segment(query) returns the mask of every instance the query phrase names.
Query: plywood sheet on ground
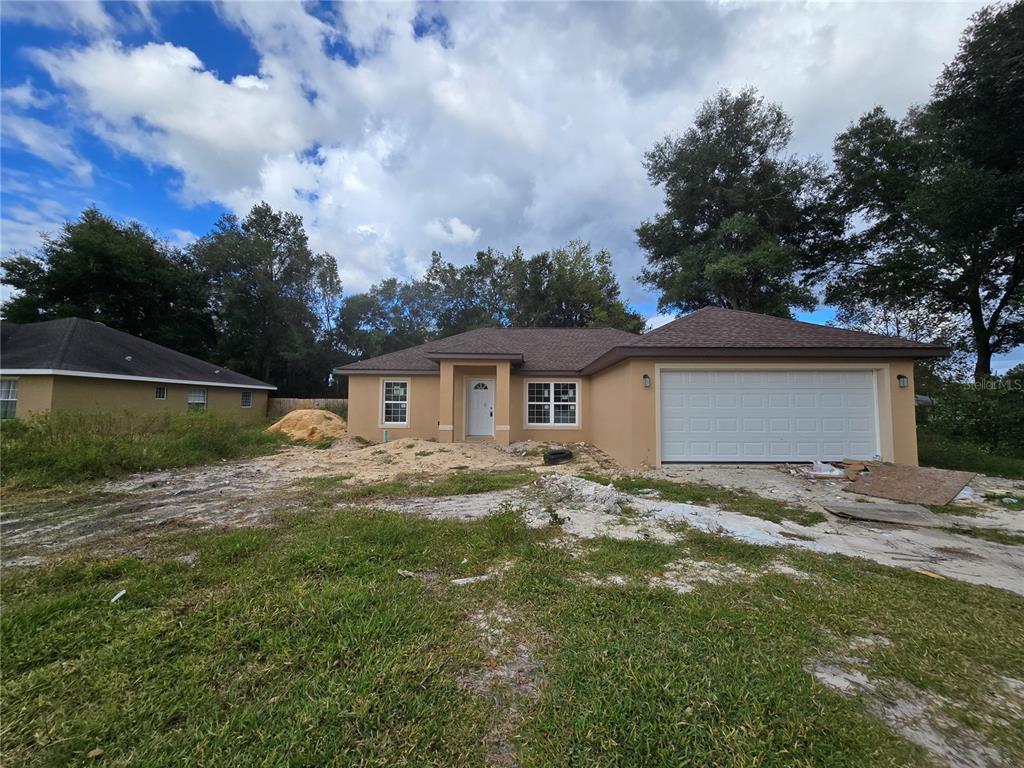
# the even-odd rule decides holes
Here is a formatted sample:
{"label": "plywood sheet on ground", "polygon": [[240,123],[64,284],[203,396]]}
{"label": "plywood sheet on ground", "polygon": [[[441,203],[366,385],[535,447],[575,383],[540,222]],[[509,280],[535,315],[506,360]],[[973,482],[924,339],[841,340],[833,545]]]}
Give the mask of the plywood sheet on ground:
{"label": "plywood sheet on ground", "polygon": [[859,478],[844,489],[849,492],[875,497],[922,504],[942,505],[951,502],[965,485],[974,478],[975,473],[899,465],[883,464],[871,467],[870,474]]}
{"label": "plywood sheet on ground", "polygon": [[827,511],[842,517],[863,521],[890,524],[940,528],[948,525],[941,518],[919,504],[830,503],[822,505]]}

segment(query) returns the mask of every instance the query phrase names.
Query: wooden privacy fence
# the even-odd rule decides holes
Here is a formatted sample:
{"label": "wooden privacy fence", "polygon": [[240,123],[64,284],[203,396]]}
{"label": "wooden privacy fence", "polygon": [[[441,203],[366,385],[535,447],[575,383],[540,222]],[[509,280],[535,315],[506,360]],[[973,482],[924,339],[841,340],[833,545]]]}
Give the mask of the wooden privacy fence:
{"label": "wooden privacy fence", "polygon": [[267,415],[273,417],[279,417],[294,410],[303,409],[321,409],[345,412],[348,400],[344,398],[278,398],[270,397],[267,401]]}

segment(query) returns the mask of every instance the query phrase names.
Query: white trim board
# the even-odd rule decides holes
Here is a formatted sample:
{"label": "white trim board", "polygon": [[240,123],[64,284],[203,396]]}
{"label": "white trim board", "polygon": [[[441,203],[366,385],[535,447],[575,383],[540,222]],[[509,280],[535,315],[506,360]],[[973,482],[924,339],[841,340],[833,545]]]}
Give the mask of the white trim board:
{"label": "white trim board", "polygon": [[178,384],[238,389],[261,390],[277,390],[275,386],[259,384],[228,383],[205,380],[188,380],[92,372],[57,369],[0,369],[0,375],[16,376],[21,375],[41,375],[62,376],[127,381],[134,381],[167,384]]}

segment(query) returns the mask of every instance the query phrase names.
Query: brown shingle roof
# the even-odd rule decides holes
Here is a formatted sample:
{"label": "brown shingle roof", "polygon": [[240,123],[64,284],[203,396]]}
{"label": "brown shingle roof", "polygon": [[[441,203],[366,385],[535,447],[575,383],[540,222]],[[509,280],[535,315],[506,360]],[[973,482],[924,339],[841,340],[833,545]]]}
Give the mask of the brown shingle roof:
{"label": "brown shingle roof", "polygon": [[522,364],[515,367],[517,371],[529,373],[575,373],[607,351],[619,345],[635,343],[640,337],[634,334],[614,329],[546,328],[509,329],[505,328],[488,328],[466,332],[434,341],[418,346],[335,368],[337,373],[402,372],[436,373],[439,369],[438,363],[432,357],[440,354],[467,355],[522,356]]}
{"label": "brown shingle roof", "polygon": [[671,322],[641,337],[635,344],[643,347],[788,348],[854,348],[919,350],[932,349],[937,345],[922,344],[897,337],[861,332],[743,311],[714,307],[706,307]]}
{"label": "brown shingle roof", "polygon": [[417,372],[435,373],[439,370],[437,360],[440,356],[490,355],[514,360],[515,371],[526,373],[592,373],[630,357],[650,356],[667,357],[777,356],[899,357],[910,358],[946,356],[950,350],[940,345],[923,344],[895,337],[866,333],[741,311],[709,307],[695,312],[641,336],[613,329],[577,329],[543,328],[517,329],[495,328],[472,331],[337,368],[337,373]]}

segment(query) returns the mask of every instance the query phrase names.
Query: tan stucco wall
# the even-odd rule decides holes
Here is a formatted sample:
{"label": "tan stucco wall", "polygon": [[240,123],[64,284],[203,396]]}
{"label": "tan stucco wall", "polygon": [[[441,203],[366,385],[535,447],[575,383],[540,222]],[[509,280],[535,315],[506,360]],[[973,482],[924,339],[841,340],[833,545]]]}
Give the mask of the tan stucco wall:
{"label": "tan stucco wall", "polygon": [[[655,466],[659,460],[658,429],[658,402],[659,370],[674,366],[702,367],[708,369],[738,368],[871,369],[878,371],[879,435],[883,460],[918,465],[912,360],[841,360],[834,358],[796,358],[646,359],[630,359],[587,378],[510,376],[508,412],[510,441],[533,440],[547,442],[590,442],[627,467]],[[448,365],[442,362],[442,376],[351,376],[349,380],[349,432],[373,440],[382,440],[384,427],[380,423],[382,381],[386,378],[410,380],[410,427],[387,427],[390,437],[411,436],[444,440],[465,439],[465,386],[467,378],[497,376],[497,365]],[[525,425],[524,393],[526,381],[560,381],[573,380],[580,382],[579,427],[533,428]],[[450,414],[441,414],[443,389],[452,405]],[[900,374],[908,376],[910,385],[901,389],[896,378]],[[452,431],[438,430],[445,418],[451,419]],[[497,431],[501,415],[497,399],[496,393],[495,425]],[[652,380],[650,389],[642,386],[645,373]]]}
{"label": "tan stucco wall", "polygon": [[[63,376],[55,376],[53,380],[52,409],[61,411],[122,413],[127,411],[135,414],[186,413],[189,385],[126,381]],[[241,388],[207,387],[207,410],[243,421],[259,421],[266,417],[267,390],[245,390],[252,392],[252,407],[241,408]],[[155,396],[157,385],[166,387],[166,400],[157,400]]]}
{"label": "tan stucco wall", "polygon": [[22,418],[50,410],[54,377],[46,375],[21,375],[17,376],[2,376],[3,379],[17,379],[17,401],[15,414],[16,418]]}
{"label": "tan stucco wall", "polygon": [[[389,440],[404,437],[416,437],[428,439],[438,439],[439,378],[435,375],[399,375],[389,376],[362,375],[349,377],[348,418],[349,434],[381,442],[387,429]],[[382,384],[385,379],[409,381],[409,426],[382,425]]]}

